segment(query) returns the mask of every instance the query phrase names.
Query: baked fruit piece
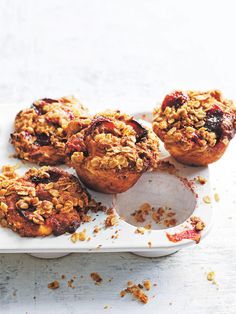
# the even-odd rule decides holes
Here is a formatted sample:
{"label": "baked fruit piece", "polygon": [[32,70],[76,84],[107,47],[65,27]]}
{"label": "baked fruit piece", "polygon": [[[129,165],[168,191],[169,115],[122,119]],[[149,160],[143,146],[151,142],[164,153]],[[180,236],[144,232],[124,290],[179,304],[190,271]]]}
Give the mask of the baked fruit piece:
{"label": "baked fruit piece", "polygon": [[35,101],[31,108],[20,111],[15,118],[15,125],[14,132],[11,136],[11,141],[15,148],[17,153],[17,157],[41,165],[47,164],[48,165],[57,165],[65,162],[65,143],[67,139],[66,128],[69,122],[74,119],[85,119],[88,114],[87,108],[82,105],[73,97],[63,97],[56,100],[47,98]]}
{"label": "baked fruit piece", "polygon": [[61,169],[54,167],[49,167],[45,166],[39,169],[33,168],[26,172],[24,176],[18,177],[11,166],[4,166],[3,173],[0,177],[0,224],[4,227],[10,228],[21,236],[28,237],[46,236],[53,234],[57,236],[66,233],[73,233],[79,226],[81,222],[86,222],[88,217],[86,214],[89,209],[96,211],[106,209],[99,204],[95,202],[81,185],[77,178]]}
{"label": "baked fruit piece", "polygon": [[70,158],[70,165],[75,168],[79,177],[85,185],[94,190],[106,193],[120,193],[125,191],[135,184],[143,172],[156,168],[159,157],[159,144],[157,136],[152,131],[145,128],[130,116],[116,111],[107,111],[94,116],[89,125],[70,137],[67,143],[67,147],[66,152]]}
{"label": "baked fruit piece", "polygon": [[154,110],[154,115],[153,130],[160,138],[164,143],[165,147],[174,158],[185,164],[199,166],[204,166],[216,161],[223,155],[230,141],[235,134],[236,124],[236,110],[231,100],[224,99],[220,91],[216,90],[203,92],[193,91],[188,91],[185,93],[181,91],[175,91],[167,95],[162,103],[161,107]]}

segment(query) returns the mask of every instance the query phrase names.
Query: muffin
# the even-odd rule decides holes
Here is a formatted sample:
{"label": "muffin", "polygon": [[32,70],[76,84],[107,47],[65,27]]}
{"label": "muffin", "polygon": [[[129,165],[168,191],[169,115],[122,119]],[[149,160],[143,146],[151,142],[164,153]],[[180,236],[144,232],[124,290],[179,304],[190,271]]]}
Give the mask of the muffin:
{"label": "muffin", "polygon": [[154,115],[153,130],[164,143],[165,147],[174,158],[184,164],[198,166],[205,166],[218,160],[224,153],[230,141],[235,136],[236,122],[236,110],[232,101],[223,98],[222,93],[217,90],[203,92],[193,91],[188,91],[185,93],[181,91],[175,91],[167,95],[163,101],[161,107],[154,110]]}
{"label": "muffin", "polygon": [[120,193],[125,191],[135,184],[141,175],[146,171],[157,167],[157,163],[159,158],[159,144],[157,136],[152,131],[145,128],[130,116],[116,111],[107,111],[94,116],[89,125],[83,128],[79,125],[80,130],[69,138],[66,147],[66,152],[70,158],[70,165],[74,167],[79,177],[84,184],[91,189],[105,193]]}
{"label": "muffin", "polygon": [[74,119],[85,118],[88,114],[87,108],[82,105],[73,97],[63,97],[57,100],[45,98],[34,102],[31,108],[20,111],[17,115],[15,119],[14,131],[11,135],[11,141],[15,148],[17,155],[17,157],[40,165],[55,165],[65,163],[65,143],[67,139],[66,128],[69,122]]}
{"label": "muffin", "polygon": [[90,209],[95,211],[104,209],[101,205],[95,202],[81,185],[76,177],[58,168],[45,166],[39,169],[33,168],[26,172],[24,176],[18,177],[12,169],[12,167],[6,166],[3,169],[3,173],[0,177],[0,224],[4,227],[10,228],[21,236],[28,237],[46,236],[53,234],[57,236],[66,233],[73,233],[79,226],[81,222],[87,221],[86,213]]}

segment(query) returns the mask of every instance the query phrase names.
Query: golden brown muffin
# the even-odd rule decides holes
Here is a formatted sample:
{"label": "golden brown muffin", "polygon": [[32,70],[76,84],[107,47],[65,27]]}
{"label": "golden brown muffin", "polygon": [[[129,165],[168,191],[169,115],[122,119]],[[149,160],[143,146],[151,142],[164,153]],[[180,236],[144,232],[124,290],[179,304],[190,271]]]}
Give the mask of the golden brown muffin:
{"label": "golden brown muffin", "polygon": [[70,122],[74,119],[84,119],[88,114],[87,108],[82,105],[73,97],[64,97],[56,100],[46,98],[34,102],[31,108],[20,111],[17,115],[15,121],[15,126],[13,134],[11,136],[11,141],[15,148],[17,153],[17,157],[38,164],[57,165],[65,162],[65,143],[67,139],[66,129],[69,122]]}
{"label": "golden brown muffin", "polygon": [[157,136],[152,131],[145,128],[130,116],[123,114],[118,111],[107,111],[94,116],[89,125],[70,137],[67,143],[67,147],[66,151],[71,160],[71,164],[76,170],[79,177],[85,185],[95,190],[106,193],[120,193],[125,191],[134,185],[143,172],[156,168],[159,157],[159,144]]}
{"label": "golden brown muffin", "polygon": [[87,221],[86,214],[89,209],[95,211],[106,209],[91,199],[86,190],[80,185],[79,181],[75,176],[71,175],[63,170],[55,167],[49,167],[45,166],[39,169],[33,168],[27,171],[25,175],[18,177],[10,166],[4,166],[3,173],[0,177],[0,224],[4,227],[10,228],[21,236],[28,237],[46,236],[53,234],[57,236],[66,233],[73,233],[79,226],[81,222]]}
{"label": "golden brown muffin", "polygon": [[216,90],[206,92],[190,91],[185,93],[181,91],[175,91],[167,95],[162,103],[161,107],[154,110],[154,115],[153,130],[160,138],[164,142],[165,147],[174,158],[185,164],[199,166],[204,166],[216,161],[223,155],[230,141],[235,134],[236,124],[236,110],[231,100],[224,99],[220,91]]}

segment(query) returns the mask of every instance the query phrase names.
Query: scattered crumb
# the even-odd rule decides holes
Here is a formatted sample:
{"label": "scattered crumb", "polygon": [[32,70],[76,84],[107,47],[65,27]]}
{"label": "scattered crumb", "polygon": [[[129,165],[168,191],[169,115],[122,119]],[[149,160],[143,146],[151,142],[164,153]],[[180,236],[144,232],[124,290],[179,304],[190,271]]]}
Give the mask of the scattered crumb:
{"label": "scattered crumb", "polygon": [[148,224],[144,226],[145,229],[149,230],[153,229],[152,228],[151,224]]}
{"label": "scattered crumb", "polygon": [[107,215],[110,215],[115,213],[114,208],[111,207],[107,209],[106,212]]}
{"label": "scattered crumb", "polygon": [[96,284],[100,284],[101,283],[103,279],[101,277],[97,272],[94,272],[90,274],[90,275],[92,279],[95,283]]}
{"label": "scattered crumb", "polygon": [[203,185],[207,182],[207,178],[206,180],[205,178],[201,176],[197,176],[195,179],[195,181],[201,184],[202,185]]}
{"label": "scattered crumb", "polygon": [[177,170],[173,164],[172,164],[168,161],[160,160],[158,163],[158,170],[161,171],[165,171],[171,174],[175,174],[177,171]]}
{"label": "scattered crumb", "polygon": [[68,279],[67,285],[68,283],[68,287],[73,289],[76,287],[73,285],[74,281],[75,280],[71,279],[69,281]]}
{"label": "scattered crumb", "polygon": [[[139,209],[136,210],[130,215],[133,216],[136,222],[141,223],[145,222],[147,219],[151,218],[158,224],[163,223],[167,228],[171,227],[176,226],[177,222],[175,218],[175,213],[171,208],[167,207],[160,207],[156,209],[149,204],[145,203],[141,205]],[[151,224],[146,224],[145,229],[151,230],[152,228]]]}
{"label": "scattered crumb", "polygon": [[90,222],[92,219],[92,217],[88,215],[84,215],[83,218],[83,222]]}
{"label": "scattered crumb", "polygon": [[205,228],[205,224],[199,217],[193,216],[190,219],[191,223],[194,227],[196,231],[201,231]]}
{"label": "scattered crumb", "polygon": [[143,235],[145,231],[145,228],[142,227],[138,227],[135,231],[135,233],[140,234],[142,234]]}
{"label": "scattered crumb", "polygon": [[151,281],[149,280],[144,280],[143,283],[143,285],[148,292],[151,288]]}
{"label": "scattered crumb", "polygon": [[[120,294],[121,297],[123,297],[128,293],[132,294],[136,299],[145,304],[148,302],[148,297],[143,291],[144,286],[140,284],[136,285],[137,284],[131,284],[133,283],[129,281],[126,289],[121,291]],[[147,288],[146,290],[148,290]]]}
{"label": "scattered crumb", "polygon": [[108,309],[109,307],[110,306],[106,305],[105,304],[104,309]]}
{"label": "scattered crumb", "polygon": [[105,221],[105,226],[106,228],[114,226],[117,222],[116,216],[115,214],[111,214],[109,215],[108,215]]}
{"label": "scattered crumb", "polygon": [[218,193],[215,193],[214,196],[215,201],[218,202],[220,201],[220,198]]}
{"label": "scattered crumb", "polygon": [[138,210],[135,210],[131,215],[135,218],[136,222],[145,222],[146,218],[149,214],[151,210],[152,209],[150,204],[149,203],[145,203],[141,205]]}
{"label": "scattered crumb", "polygon": [[207,274],[207,280],[209,281],[213,281],[215,278],[215,272],[213,271],[209,272]]}
{"label": "scattered crumb", "polygon": [[65,279],[66,277],[63,273],[61,276],[61,279]]}
{"label": "scattered crumb", "polygon": [[152,246],[152,242],[150,240],[148,243],[149,248],[153,247]]}
{"label": "scattered crumb", "polygon": [[58,281],[56,280],[48,284],[48,288],[50,289],[54,289],[52,290],[59,288],[60,285]]}
{"label": "scattered crumb", "polygon": [[85,241],[86,239],[86,229],[85,229],[81,232],[77,233],[73,233],[71,236],[71,240],[74,244],[75,243],[79,240],[80,241]]}
{"label": "scattered crumb", "polygon": [[205,196],[204,195],[203,200],[206,204],[210,204],[211,202],[211,200],[210,196]]}
{"label": "scattered crumb", "polygon": [[97,225],[94,227],[93,233],[99,233],[101,231],[101,227],[100,229]]}

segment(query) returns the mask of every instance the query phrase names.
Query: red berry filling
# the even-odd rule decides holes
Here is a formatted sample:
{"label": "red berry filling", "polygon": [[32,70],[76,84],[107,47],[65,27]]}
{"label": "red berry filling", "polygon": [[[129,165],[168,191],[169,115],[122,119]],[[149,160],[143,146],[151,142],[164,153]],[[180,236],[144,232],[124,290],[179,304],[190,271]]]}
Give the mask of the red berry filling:
{"label": "red berry filling", "polygon": [[183,105],[184,103],[188,101],[188,96],[184,94],[180,91],[176,91],[167,95],[164,99],[162,103],[162,111],[164,111],[167,106],[170,107],[175,107],[173,108],[177,109]]}
{"label": "red berry filling", "polygon": [[223,112],[218,105],[215,105],[208,111],[207,112],[205,124],[204,126],[211,132],[217,133],[216,134],[219,139],[220,138],[222,134],[222,128]]}

